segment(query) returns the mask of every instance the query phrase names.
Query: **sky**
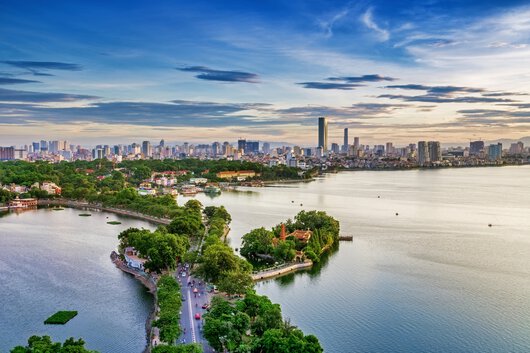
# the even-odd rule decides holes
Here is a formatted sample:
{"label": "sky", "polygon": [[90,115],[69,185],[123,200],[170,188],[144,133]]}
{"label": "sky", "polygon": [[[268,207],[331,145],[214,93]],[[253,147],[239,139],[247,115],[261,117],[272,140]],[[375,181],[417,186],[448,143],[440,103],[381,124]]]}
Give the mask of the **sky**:
{"label": "sky", "polygon": [[381,144],[391,141],[398,146],[424,139],[466,144],[471,140],[517,139],[530,134],[530,3],[526,1],[451,0],[439,1],[370,0],[348,1],[319,0],[257,1],[133,1],[0,1],[0,145],[22,145],[43,139],[52,140],[64,139],[81,144],[116,143],[164,139],[168,142],[194,142],[233,141],[241,137],[254,140],[291,143],[309,147],[317,145],[317,116],[327,116],[329,121],[329,141],[341,144],[343,129],[349,127],[350,137],[359,136],[362,143]]}

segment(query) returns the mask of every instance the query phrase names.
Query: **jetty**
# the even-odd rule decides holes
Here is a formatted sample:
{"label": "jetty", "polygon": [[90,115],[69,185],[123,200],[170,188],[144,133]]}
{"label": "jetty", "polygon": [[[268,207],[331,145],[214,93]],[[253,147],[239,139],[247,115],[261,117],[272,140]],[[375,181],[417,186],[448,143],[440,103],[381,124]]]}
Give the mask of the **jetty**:
{"label": "jetty", "polygon": [[353,236],[351,235],[342,235],[344,236],[339,236],[339,241],[353,241]]}

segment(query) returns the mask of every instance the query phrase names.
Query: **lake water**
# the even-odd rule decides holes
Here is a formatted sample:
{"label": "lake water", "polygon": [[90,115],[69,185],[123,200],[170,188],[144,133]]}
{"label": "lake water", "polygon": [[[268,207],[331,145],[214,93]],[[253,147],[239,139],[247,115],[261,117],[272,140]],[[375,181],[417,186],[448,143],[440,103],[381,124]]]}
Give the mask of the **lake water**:
{"label": "lake water", "polygon": [[[530,167],[505,167],[500,168],[452,169],[418,171],[348,172],[327,175],[313,182],[227,192],[213,199],[205,195],[195,197],[206,205],[225,205],[232,215],[230,240],[233,247],[238,248],[243,234],[256,227],[275,225],[303,209],[325,210],[341,222],[342,234],[354,236],[353,242],[341,242],[339,250],[327,258],[320,268],[257,284],[258,292],[281,304],[284,315],[306,332],[316,334],[327,352],[383,352],[530,352]],[[144,346],[144,323],[153,302],[144,288],[131,277],[116,269],[109,259],[109,254],[117,245],[116,233],[130,226],[150,227],[147,223],[94,212],[92,217],[78,217],[80,211],[67,209],[63,211],[39,210],[0,217],[0,293],[3,303],[0,319],[0,352],[22,343],[32,334],[48,334],[57,339],[84,337],[90,348],[105,352],[141,352]],[[79,310],[79,315],[65,326],[45,326],[41,322],[54,312],[63,309]],[[116,226],[107,225],[106,221],[119,218],[124,224]],[[179,196],[179,204],[188,199]]]}
{"label": "lake water", "polygon": [[306,332],[318,336],[326,352],[530,352],[530,167],[517,167],[369,172],[347,172],[327,175],[314,182],[227,192],[213,199],[203,194],[196,197],[206,205],[225,205],[233,217],[231,243],[236,248],[240,246],[241,236],[250,229],[262,226],[269,227],[295,215],[301,209],[325,210],[340,221],[343,235],[353,235],[353,242],[341,242],[339,251],[330,256],[320,269],[291,275],[259,284],[256,289],[282,305],[284,315]]}
{"label": "lake water", "polygon": [[[131,226],[153,228],[148,223],[119,217],[108,213],[92,212],[92,217],[79,217],[80,210],[67,209],[60,211],[42,209],[7,214],[0,218],[0,296],[2,303],[0,314],[0,352],[7,352],[16,345],[25,345],[30,335],[49,335],[56,340],[63,340],[71,336],[84,338],[89,348],[103,352],[119,353],[142,352],[145,346],[145,322],[152,307],[152,297],[141,284],[130,275],[123,273],[112,264],[109,255],[118,246],[117,233]],[[78,310],[78,315],[65,325],[44,325],[43,321],[58,310]],[[108,220],[120,220],[122,225],[107,225]]]}

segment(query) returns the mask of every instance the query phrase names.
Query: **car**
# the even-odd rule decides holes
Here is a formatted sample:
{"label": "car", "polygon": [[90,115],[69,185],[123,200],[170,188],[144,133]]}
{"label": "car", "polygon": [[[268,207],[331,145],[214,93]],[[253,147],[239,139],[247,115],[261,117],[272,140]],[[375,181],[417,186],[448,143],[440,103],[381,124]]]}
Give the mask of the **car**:
{"label": "car", "polygon": [[202,305],[202,309],[208,309],[209,307],[209,305],[210,304],[206,303]]}
{"label": "car", "polygon": [[184,272],[182,272],[182,277],[186,277],[186,273]]}
{"label": "car", "polygon": [[195,315],[195,319],[198,320],[202,319],[201,318],[201,317],[200,313],[196,313]]}
{"label": "car", "polygon": [[182,301],[186,301],[186,299],[183,295],[181,298]]}

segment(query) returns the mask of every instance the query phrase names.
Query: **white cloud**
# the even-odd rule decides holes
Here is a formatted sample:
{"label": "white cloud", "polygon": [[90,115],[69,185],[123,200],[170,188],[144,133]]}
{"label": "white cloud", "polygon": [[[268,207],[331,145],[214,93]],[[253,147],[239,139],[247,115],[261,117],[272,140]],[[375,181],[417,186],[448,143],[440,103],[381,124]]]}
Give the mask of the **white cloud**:
{"label": "white cloud", "polygon": [[362,15],[361,19],[365,26],[370,29],[374,31],[378,34],[379,39],[382,41],[386,41],[390,38],[390,34],[389,31],[382,28],[374,21],[372,12],[373,10],[374,9],[370,8]]}

